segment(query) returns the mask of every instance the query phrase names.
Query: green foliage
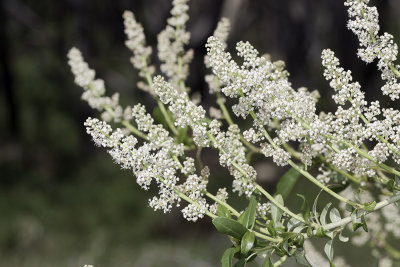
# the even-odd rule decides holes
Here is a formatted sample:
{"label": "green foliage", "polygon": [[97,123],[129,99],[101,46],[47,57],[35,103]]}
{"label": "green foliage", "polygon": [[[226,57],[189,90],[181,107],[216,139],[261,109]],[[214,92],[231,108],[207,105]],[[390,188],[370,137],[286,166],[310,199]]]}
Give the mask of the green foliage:
{"label": "green foliage", "polygon": [[286,200],[292,191],[300,176],[300,174],[296,169],[292,168],[290,168],[280,179],[276,187],[276,194],[280,194],[282,196],[283,200]]}
{"label": "green foliage", "polygon": [[245,227],[249,229],[252,229],[254,226],[256,212],[258,201],[258,194],[254,193],[253,194],[250,198],[249,204],[245,211],[244,212],[239,218],[238,221]]}
{"label": "green foliage", "polygon": [[239,240],[243,237],[244,234],[248,231],[246,227],[245,227],[240,223],[239,222],[229,218],[221,217],[217,217],[212,220],[212,222],[217,230],[219,232],[233,237]]}

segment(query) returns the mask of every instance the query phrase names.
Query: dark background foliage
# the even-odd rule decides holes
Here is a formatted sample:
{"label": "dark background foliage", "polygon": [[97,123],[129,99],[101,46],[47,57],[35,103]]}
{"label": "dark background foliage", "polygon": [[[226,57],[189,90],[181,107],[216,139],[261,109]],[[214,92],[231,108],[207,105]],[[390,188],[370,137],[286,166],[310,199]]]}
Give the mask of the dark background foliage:
{"label": "dark background foliage", "polygon": [[[207,219],[195,224],[184,221],[178,210],[166,215],[153,212],[147,205],[147,199],[153,193],[140,190],[130,172],[120,170],[101,149],[94,147],[82,125],[87,116],[98,116],[80,99],[81,89],[75,86],[67,64],[66,53],[70,47],[75,46],[82,50],[87,61],[107,83],[108,93],[120,91],[123,104],[141,102],[150,108],[155,104],[147,95],[136,89],[137,75],[129,63],[130,52],[124,45],[122,11],[131,9],[144,27],[149,45],[155,45],[157,33],[163,29],[172,2],[163,0],[117,0],[113,1],[79,0],[1,0],[0,5],[0,248],[0,266],[82,266],[85,262],[104,266],[216,266],[223,249],[230,243],[214,232]],[[203,65],[206,39],[213,31],[221,16],[229,17],[233,25],[228,47],[232,52],[238,40],[250,41],[260,52],[270,54],[273,60],[285,60],[295,88],[302,86],[319,90],[322,96],[319,106],[320,110],[333,110],[329,86],[322,76],[320,53],[324,47],[333,49],[346,69],[351,69],[366,91],[368,100],[381,99],[379,74],[374,65],[366,66],[356,57],[357,39],[346,27],[347,15],[341,0],[266,0],[191,0],[189,27],[192,37],[189,47],[196,51],[188,83],[193,90],[201,92],[205,106],[213,105],[213,97],[208,94],[203,78],[207,71]],[[374,1],[378,7],[383,30],[399,35],[400,2],[395,0]],[[283,169],[275,169],[269,163],[258,166],[260,179],[271,192]],[[212,176],[226,182],[226,172],[222,170]],[[216,154],[207,154],[204,161],[208,161]],[[387,98],[383,98],[383,103],[388,103]]]}

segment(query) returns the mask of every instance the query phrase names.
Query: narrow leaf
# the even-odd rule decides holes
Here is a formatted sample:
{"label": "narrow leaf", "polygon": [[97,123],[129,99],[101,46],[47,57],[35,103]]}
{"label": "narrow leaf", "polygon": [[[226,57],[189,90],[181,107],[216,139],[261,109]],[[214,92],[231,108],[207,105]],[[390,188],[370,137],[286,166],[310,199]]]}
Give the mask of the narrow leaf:
{"label": "narrow leaf", "polygon": [[243,236],[241,240],[241,254],[245,256],[253,247],[255,240],[255,235],[253,232],[247,231]]}
{"label": "narrow leaf", "polygon": [[323,227],[324,226],[327,224],[326,221],[326,216],[330,207],[332,204],[333,203],[328,203],[324,208],[322,212],[321,211],[320,221]]}
{"label": "narrow leaf", "polygon": [[319,215],[318,217],[317,209],[317,205],[319,197],[323,191],[321,190],[316,197],[313,204],[313,212],[315,219],[316,217],[317,222],[319,222],[318,219]]}
{"label": "narrow leaf", "polygon": [[368,232],[368,227],[366,221],[365,215],[364,213],[361,217],[361,220],[362,226],[365,232]]}
{"label": "narrow leaf", "polygon": [[330,240],[325,244],[324,251],[327,256],[329,260],[330,266],[333,267],[334,267],[333,260],[333,245],[332,247],[333,240]]}
{"label": "narrow leaf", "polygon": [[220,204],[218,204],[217,210],[217,214],[219,217],[230,218],[231,218],[231,215],[228,209],[224,206]]}
{"label": "narrow leaf", "polygon": [[250,198],[249,204],[240,220],[243,226],[249,229],[252,229],[254,225],[256,212],[258,203],[257,196],[253,194]]}
{"label": "narrow leaf", "polygon": [[280,194],[285,201],[290,194],[299,178],[300,174],[296,169],[292,168],[291,168],[281,177],[277,185],[276,190],[276,194]]}
{"label": "narrow leaf", "polygon": [[[274,223],[275,227],[280,227],[281,224],[280,221],[283,213],[281,209],[276,206],[277,205],[272,204],[271,209],[271,213],[272,219]],[[283,206],[284,204],[284,202],[282,196],[279,194],[278,193],[275,197],[275,200]]]}
{"label": "narrow leaf", "polygon": [[371,201],[373,202],[368,202],[364,203],[364,205],[363,209],[366,211],[373,211],[376,205],[376,201]]}
{"label": "narrow leaf", "polygon": [[305,255],[305,254],[304,250],[297,250],[295,254],[295,258],[297,263],[303,266],[312,267],[314,267],[308,260]]}
{"label": "narrow leaf", "polygon": [[330,211],[329,216],[332,223],[336,222],[340,220],[341,220],[341,216],[339,210],[335,208],[332,208]]}
{"label": "narrow leaf", "polygon": [[301,213],[304,219],[307,220],[310,216],[310,207],[306,199],[303,195],[299,194],[296,195],[304,200],[303,201],[303,202],[301,206]]}
{"label": "narrow leaf", "polygon": [[320,238],[324,238],[324,237],[328,238],[332,238],[330,236],[326,234],[323,227],[319,227],[316,231],[316,232],[315,236]]}
{"label": "narrow leaf", "polygon": [[233,248],[228,248],[223,254],[221,260],[222,267],[232,267],[232,261],[235,253],[236,253],[241,249],[238,247],[231,247]]}
{"label": "narrow leaf", "polygon": [[263,267],[273,267],[274,266],[272,262],[270,257],[267,257],[267,258],[264,262],[262,266]]}
{"label": "narrow leaf", "polygon": [[241,259],[235,263],[234,267],[245,267],[246,265],[246,260],[247,259],[243,258]]}
{"label": "narrow leaf", "polygon": [[233,219],[221,217],[217,217],[212,220],[212,222],[217,230],[218,231],[223,234],[229,235],[239,240],[240,240],[247,231],[247,229],[241,224]]}
{"label": "narrow leaf", "polygon": [[394,190],[395,182],[394,180],[389,180],[386,185],[388,190],[391,192],[395,191]]}
{"label": "narrow leaf", "polygon": [[343,236],[342,231],[339,235],[339,240],[343,242],[348,242],[349,241],[349,237]]}

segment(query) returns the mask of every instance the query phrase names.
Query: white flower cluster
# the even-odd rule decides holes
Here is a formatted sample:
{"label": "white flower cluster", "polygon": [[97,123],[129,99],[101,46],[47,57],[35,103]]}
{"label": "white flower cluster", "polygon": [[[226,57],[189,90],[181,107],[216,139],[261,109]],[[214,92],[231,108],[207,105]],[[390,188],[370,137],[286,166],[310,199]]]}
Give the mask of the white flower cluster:
{"label": "white flower cluster", "polygon": [[236,125],[231,125],[226,133],[220,130],[221,125],[219,121],[214,120],[208,125],[205,119],[205,110],[200,106],[195,105],[188,97],[186,93],[180,93],[174,89],[172,85],[164,80],[160,75],[153,79],[154,90],[162,102],[169,105],[169,110],[174,114],[176,126],[183,127],[189,126],[192,130],[193,134],[193,140],[198,147],[207,147],[211,146],[219,150],[220,158],[220,164],[227,167],[235,179],[233,183],[234,191],[238,191],[240,194],[244,193],[249,196],[254,189],[253,181],[255,180],[256,174],[255,169],[246,163],[245,153],[245,149],[240,139],[240,128]]}
{"label": "white flower cluster", "polygon": [[240,139],[240,128],[235,124],[229,126],[226,132],[221,130],[221,122],[214,120],[209,124],[209,131],[213,138],[213,147],[219,150],[219,156],[221,166],[227,167],[234,179],[233,184],[233,191],[239,193],[239,195],[244,194],[249,197],[255,189],[253,182],[255,181],[257,174],[254,168],[247,163],[245,149]]}
{"label": "white flower cluster", "polygon": [[78,49],[73,47],[68,53],[68,62],[75,77],[75,83],[84,89],[84,93],[82,95],[82,99],[88,102],[89,106],[100,111],[104,111],[102,114],[102,119],[108,122],[112,120],[118,122],[122,119],[126,119],[129,118],[129,114],[124,113],[123,109],[119,104],[119,94],[115,93],[112,97],[105,96],[105,87],[103,79],[95,79],[95,71],[89,68],[88,64],[85,62],[81,53]]}
{"label": "white flower cluster", "polygon": [[189,18],[187,12],[189,8],[188,3],[187,5],[188,0],[175,0],[172,2],[173,6],[171,13],[172,17],[168,19],[168,24],[164,30],[158,34],[158,57],[162,63],[160,67],[162,72],[167,76],[172,84],[177,90],[184,91],[180,83],[187,78],[189,71],[189,64],[193,57],[193,50],[185,51],[184,46],[188,44],[190,39],[190,33],[186,31],[186,25],[185,25]]}
{"label": "white flower cluster", "polygon": [[159,76],[156,76],[153,81],[154,90],[164,104],[168,104],[170,111],[174,114],[175,118],[175,125],[183,128],[187,126],[191,127],[193,131],[193,139],[196,144],[200,147],[208,147],[210,142],[210,141],[207,135],[207,125],[205,121],[205,110],[200,106],[195,105],[189,98],[186,92],[179,93],[171,84],[165,81],[163,77]]}
{"label": "white flower cluster", "polygon": [[[130,60],[134,67],[139,71],[139,75],[143,78],[149,79],[148,77],[154,74],[155,70],[154,66],[150,66],[150,61],[152,52],[152,48],[150,46],[146,46],[146,41],[142,25],[136,21],[135,17],[133,13],[129,11],[124,11],[123,15],[125,30],[124,29],[127,39],[124,44],[132,51],[133,55]],[[138,88],[153,94],[150,87],[139,81]]]}
{"label": "white flower cluster", "polygon": [[359,112],[362,107],[366,104],[364,93],[360,91],[361,85],[357,82],[352,82],[352,76],[350,70],[346,71],[338,65],[340,64],[338,58],[335,57],[334,52],[328,49],[324,49],[322,53],[322,64],[325,68],[324,75],[327,80],[331,80],[330,85],[336,92],[333,98],[337,104],[341,105],[345,105],[346,101],[351,101],[352,106]]}
{"label": "white flower cluster", "polygon": [[[319,135],[326,135],[333,136],[335,140],[347,140],[358,146],[368,141],[376,141],[374,148],[368,152],[375,162],[382,163],[386,161],[390,154],[397,163],[399,161],[398,152],[400,148],[398,142],[400,133],[398,123],[400,119],[400,114],[398,110],[388,109],[380,109],[379,102],[373,102],[368,106],[364,98],[364,94],[360,89],[360,85],[356,82],[352,82],[351,71],[344,71],[339,65],[339,61],[330,50],[324,50],[322,54],[322,61],[325,68],[325,76],[327,80],[331,80],[330,85],[337,93],[334,98],[338,104],[344,105],[346,101],[350,101],[351,107],[347,109],[339,107],[335,114],[328,114],[315,121],[310,125],[317,130],[317,124],[320,126],[326,124],[318,129],[324,129],[318,132]],[[348,148],[329,156],[335,165],[356,173],[373,175],[374,171],[370,169],[371,165],[369,161],[357,154],[354,148]],[[382,112],[383,118],[380,117]]]}
{"label": "white flower cluster", "polygon": [[267,156],[273,156],[274,161],[279,165],[286,165],[289,158],[289,154],[277,146],[292,141],[301,141],[306,133],[305,129],[297,119],[310,120],[315,119],[315,97],[304,88],[301,88],[297,91],[292,88],[290,83],[287,79],[288,73],[283,69],[284,65],[280,61],[276,62],[271,62],[265,57],[259,57],[257,51],[247,42],[238,42],[237,47],[238,55],[243,58],[244,64],[240,67],[231,59],[231,55],[224,51],[225,45],[216,37],[210,37],[207,43],[207,48],[210,66],[212,67],[213,72],[224,86],[221,91],[227,96],[234,98],[239,98],[239,102],[231,108],[236,115],[245,118],[251,113],[254,119],[254,127],[244,132],[245,139],[250,142],[257,142],[265,140],[261,130],[265,126],[269,127],[274,124],[275,120],[281,121],[281,128],[276,132],[279,137],[274,139],[274,144],[263,144],[263,153]]}
{"label": "white flower cluster", "polygon": [[[229,195],[226,188],[224,186],[223,188],[219,188],[217,194],[216,193],[216,198],[223,202],[226,202],[227,200]],[[210,206],[210,212],[211,212],[216,215],[217,213],[218,204],[217,202]]]}
{"label": "white flower cluster", "polygon": [[395,65],[394,62],[396,61],[398,53],[398,47],[396,43],[394,43],[392,35],[386,32],[379,36],[379,28],[378,13],[376,7],[372,6],[373,7],[368,6],[369,0],[347,0],[345,4],[348,8],[348,13],[351,18],[348,23],[348,28],[352,30],[358,37],[361,47],[358,51],[358,56],[365,62],[370,63],[377,58],[378,60],[378,67],[382,72],[382,79],[387,81],[386,83],[382,88],[383,93],[390,96],[392,100],[398,99],[400,92],[400,84],[397,79],[400,78],[400,65]]}
{"label": "white flower cluster", "polygon": [[[219,39],[222,44],[224,49],[227,47],[227,41],[229,33],[231,27],[229,19],[225,18],[222,18],[219,22],[213,34],[213,36],[214,36]],[[210,93],[213,94],[220,92],[221,88],[221,85],[218,79],[215,75],[211,74],[205,76],[205,80],[208,84]],[[206,55],[204,59],[205,67],[210,68],[209,56]]]}
{"label": "white flower cluster", "polygon": [[[146,113],[145,108],[139,104],[132,108],[132,116],[138,126],[138,129],[147,134],[147,141],[137,148],[137,139],[131,135],[125,136],[119,128],[113,131],[110,125],[103,121],[96,119],[88,118],[85,124],[87,131],[92,137],[95,143],[99,146],[107,148],[109,153],[117,164],[126,169],[131,169],[136,177],[136,181],[143,189],[148,190],[153,180],[157,182],[159,189],[159,195],[152,198],[149,203],[151,207],[156,210],[160,209],[167,213],[176,202],[179,207],[180,197],[179,193],[198,203],[190,205],[182,210],[185,218],[193,221],[203,217],[209,207],[202,193],[206,188],[208,181],[208,171],[203,171],[201,176],[195,175],[194,159],[187,158],[183,166],[177,158],[184,155],[184,149],[183,144],[176,144],[173,139],[161,125],[156,125],[150,115]],[[178,169],[183,174],[188,177],[185,182],[178,184],[180,180],[178,173]]]}

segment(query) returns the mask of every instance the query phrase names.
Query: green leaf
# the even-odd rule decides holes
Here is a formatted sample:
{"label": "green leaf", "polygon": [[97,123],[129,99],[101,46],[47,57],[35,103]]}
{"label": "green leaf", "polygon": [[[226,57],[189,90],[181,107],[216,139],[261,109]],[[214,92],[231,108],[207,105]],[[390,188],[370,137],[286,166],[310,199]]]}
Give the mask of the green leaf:
{"label": "green leaf", "polygon": [[276,230],[275,230],[273,221],[270,221],[267,225],[267,229],[270,234],[274,237],[276,236]]}
{"label": "green leaf", "polygon": [[246,266],[246,260],[247,259],[243,258],[241,259],[235,263],[234,267],[242,267]]}
{"label": "green leaf", "polygon": [[374,210],[376,206],[376,201],[371,201],[373,202],[368,202],[364,203],[364,207],[363,208],[364,210],[369,212],[374,211]]}
{"label": "green leaf", "polygon": [[333,203],[328,203],[324,208],[322,212],[321,211],[320,221],[323,227],[324,226],[327,224],[326,221],[326,216],[330,207],[332,204]]}
{"label": "green leaf", "polygon": [[222,266],[223,267],[232,267],[232,261],[235,253],[239,252],[240,248],[238,247],[234,247],[226,249],[222,256],[221,260]]}
{"label": "green leaf", "polygon": [[343,236],[342,232],[341,231],[339,235],[339,240],[343,242],[344,242],[344,243],[349,241],[349,237]]}
{"label": "green leaf", "polygon": [[178,135],[176,139],[177,141],[177,143],[187,143],[188,140],[187,127],[181,128],[180,126],[178,129]]}
{"label": "green leaf", "polygon": [[312,210],[313,210],[314,217],[316,218],[317,222],[319,222],[318,219],[319,215],[318,217],[317,209],[317,205],[319,197],[323,191],[324,190],[321,190],[316,197],[314,201]]}
{"label": "green leaf", "polygon": [[304,200],[303,201],[303,202],[301,206],[301,213],[304,219],[307,220],[310,216],[310,207],[306,199],[303,195],[299,194],[296,195]]}
{"label": "green leaf", "polygon": [[276,187],[276,194],[280,194],[284,200],[286,200],[288,196],[289,196],[300,176],[300,173],[296,170],[297,169],[291,168],[281,177]]}
{"label": "green leaf", "polygon": [[315,236],[321,238],[326,238],[324,237],[328,238],[332,238],[330,236],[326,234],[323,227],[319,227],[316,231],[316,232]]}
{"label": "green leaf", "polygon": [[242,224],[244,226],[249,229],[252,229],[254,226],[255,218],[257,207],[258,202],[257,197],[254,193],[250,198],[248,207],[246,209],[242,216],[240,216],[240,220],[239,220]]}
{"label": "green leaf", "polygon": [[347,203],[346,202],[345,209],[349,212],[353,212],[354,211],[354,207],[351,205]]}
{"label": "green leaf", "polygon": [[361,219],[362,226],[365,232],[368,232],[368,227],[366,221],[365,214],[362,214]]}
{"label": "green leaf", "polygon": [[240,240],[247,231],[247,229],[241,224],[233,219],[221,217],[217,217],[212,220],[212,222],[217,230],[219,232],[233,237],[239,240]]}
{"label": "green leaf", "polygon": [[362,226],[364,225],[362,223],[354,222],[356,223],[352,223],[352,230],[355,231]]}
{"label": "green leaf", "polygon": [[218,204],[217,210],[217,214],[219,217],[230,218],[231,218],[231,215],[228,209],[224,206],[220,204]]}
{"label": "green leaf", "polygon": [[394,180],[389,180],[386,185],[388,190],[391,192],[395,191],[394,190],[395,182]]}
{"label": "green leaf", "polygon": [[293,243],[295,245],[298,247],[302,247],[304,243],[305,238],[304,238],[303,234],[299,233],[301,234],[299,234],[294,238]]}
{"label": "green leaf", "polygon": [[247,255],[247,254],[253,247],[255,240],[255,235],[253,232],[247,231],[243,236],[241,240],[241,253],[243,256]]}
{"label": "green leaf", "polygon": [[168,126],[167,121],[166,121],[164,116],[160,108],[159,107],[155,107],[153,111],[152,116],[156,122],[162,124],[166,130],[167,128],[168,130]]}
{"label": "green leaf", "polygon": [[[276,206],[277,205],[272,204],[271,209],[271,213],[272,219],[274,223],[275,227],[280,227],[281,224],[280,221],[283,213],[281,209]],[[279,194],[278,193],[275,197],[275,200],[280,204],[281,204],[283,207],[284,203],[282,196]]]}
{"label": "green leaf", "polygon": [[329,216],[332,223],[336,222],[340,220],[341,220],[341,216],[339,210],[335,208],[332,208],[330,211]]}
{"label": "green leaf", "polygon": [[329,240],[325,245],[324,247],[324,251],[328,258],[330,265],[330,267],[334,267],[333,260],[333,245],[332,247],[333,240]]}
{"label": "green leaf", "polygon": [[310,267],[314,267],[308,260],[305,255],[305,254],[304,250],[300,249],[298,249],[295,254],[295,258],[297,263],[304,266]]}
{"label": "green leaf", "polygon": [[272,262],[270,257],[267,257],[267,258],[264,262],[262,266],[263,267],[273,267],[274,266]]}
{"label": "green leaf", "polygon": [[352,226],[352,230],[355,231],[356,231],[358,228],[363,227],[363,223],[357,218],[357,214],[358,214],[357,210],[354,210],[351,214]]}

